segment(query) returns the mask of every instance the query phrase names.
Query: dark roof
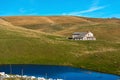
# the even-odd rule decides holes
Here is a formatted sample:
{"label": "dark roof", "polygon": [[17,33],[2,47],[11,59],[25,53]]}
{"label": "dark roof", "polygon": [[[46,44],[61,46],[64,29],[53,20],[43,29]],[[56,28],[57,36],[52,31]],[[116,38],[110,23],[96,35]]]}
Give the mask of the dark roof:
{"label": "dark roof", "polygon": [[81,37],[85,36],[88,32],[74,32],[73,35],[80,35]]}

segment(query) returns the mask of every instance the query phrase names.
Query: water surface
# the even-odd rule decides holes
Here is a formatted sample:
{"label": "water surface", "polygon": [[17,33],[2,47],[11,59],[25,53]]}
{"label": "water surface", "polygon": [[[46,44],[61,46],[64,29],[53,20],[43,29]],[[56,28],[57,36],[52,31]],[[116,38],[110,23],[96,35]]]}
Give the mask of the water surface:
{"label": "water surface", "polygon": [[55,78],[61,78],[65,80],[120,80],[120,76],[109,74],[102,73],[91,71],[78,68],[69,67],[65,66],[58,66],[42,65],[10,65],[12,66],[8,65],[1,65],[0,68],[0,72],[4,72],[8,74],[12,73],[13,74],[17,74],[21,75],[22,74],[22,70],[23,70],[23,74],[25,75],[39,77],[44,77],[57,79]]}

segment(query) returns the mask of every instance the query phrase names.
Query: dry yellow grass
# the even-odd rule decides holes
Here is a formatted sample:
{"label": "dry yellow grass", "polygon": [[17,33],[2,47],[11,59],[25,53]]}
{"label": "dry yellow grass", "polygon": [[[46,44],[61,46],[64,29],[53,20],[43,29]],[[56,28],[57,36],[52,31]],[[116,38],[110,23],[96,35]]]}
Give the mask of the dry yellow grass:
{"label": "dry yellow grass", "polygon": [[103,18],[84,18],[93,22],[101,23],[104,24],[102,23],[112,24],[110,23],[114,24],[118,23],[119,24],[120,23],[120,19],[110,18],[105,19]]}
{"label": "dry yellow grass", "polygon": [[[31,35],[31,33],[34,37],[36,35],[33,35],[34,31],[35,32],[39,33],[50,34],[58,36],[58,35],[63,36],[72,36],[70,35],[74,32],[81,31],[91,31],[95,33],[93,34],[97,34],[96,37],[99,38],[105,38],[106,35],[109,40],[111,37],[111,35],[110,35],[106,33],[111,33],[112,31],[112,36],[120,36],[119,35],[120,27],[119,29],[120,23],[120,19],[106,19],[90,18],[79,17],[71,16],[16,16],[12,17],[2,17],[2,19],[0,21],[2,24],[7,25],[12,25],[17,26],[16,28],[19,29],[17,28],[24,30],[28,30],[27,33],[28,33]],[[116,37],[117,42],[119,39],[120,38]],[[13,30],[15,29],[10,29]],[[12,27],[14,28],[16,27]],[[104,35],[103,37],[103,33]],[[29,32],[30,31],[32,32]]]}
{"label": "dry yellow grass", "polygon": [[[21,26],[26,28],[29,28],[27,29],[26,30],[30,29],[29,30],[29,31],[32,30],[30,31],[38,32],[42,32],[46,34],[46,33],[51,34],[52,32],[52,35],[56,35],[69,36],[74,32],[79,31],[89,31],[89,30],[94,32],[95,34],[100,33],[98,36],[101,37],[103,32],[104,33],[109,36],[109,35],[105,33],[109,32],[114,32],[111,34],[116,35],[120,34],[119,33],[119,30],[120,28],[116,28],[119,27],[120,23],[120,19],[107,19],[91,18],[78,17],[72,16],[15,16],[13,17],[3,17],[1,18],[5,20],[6,21],[1,20],[2,25],[3,23],[7,25],[12,25],[10,24],[17,26],[21,27]],[[112,28],[115,26],[115,27],[113,30]],[[101,32],[99,31],[103,31],[102,32],[101,34]]]}
{"label": "dry yellow grass", "polygon": [[4,20],[0,18],[0,24],[5,25],[13,25],[11,23]]}
{"label": "dry yellow grass", "polygon": [[[42,32],[40,31],[29,29],[28,29],[21,27],[15,26],[9,22],[6,21],[2,19],[0,19],[0,28],[4,30],[12,31],[20,33],[20,35],[22,35],[28,37],[34,37],[38,38],[42,35],[50,35],[52,34]],[[43,38],[43,37],[42,36],[42,38]]]}
{"label": "dry yellow grass", "polygon": [[54,23],[58,24],[73,23],[82,23],[80,22],[94,23],[92,21],[82,18],[75,17],[71,16],[50,16],[46,17],[42,16],[30,16],[32,17],[26,16],[21,17],[23,16],[18,17],[20,16],[16,17],[3,17],[6,21],[10,22],[15,25],[24,25],[39,24],[43,24]]}
{"label": "dry yellow grass", "polygon": [[4,17],[5,20],[12,23],[12,24],[17,25],[27,25],[40,24],[45,24],[50,22],[50,20],[48,21],[49,20],[44,18],[46,17],[26,17],[22,16],[24,17]]}

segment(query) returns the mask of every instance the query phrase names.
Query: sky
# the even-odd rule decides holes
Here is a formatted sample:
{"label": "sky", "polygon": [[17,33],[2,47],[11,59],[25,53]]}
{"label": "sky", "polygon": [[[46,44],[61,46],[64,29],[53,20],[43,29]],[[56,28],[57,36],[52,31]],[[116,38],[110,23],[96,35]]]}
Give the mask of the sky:
{"label": "sky", "polygon": [[0,0],[0,16],[62,16],[60,15],[65,16],[80,16],[85,17],[102,18],[111,18],[115,17],[116,18],[120,18],[120,0]]}

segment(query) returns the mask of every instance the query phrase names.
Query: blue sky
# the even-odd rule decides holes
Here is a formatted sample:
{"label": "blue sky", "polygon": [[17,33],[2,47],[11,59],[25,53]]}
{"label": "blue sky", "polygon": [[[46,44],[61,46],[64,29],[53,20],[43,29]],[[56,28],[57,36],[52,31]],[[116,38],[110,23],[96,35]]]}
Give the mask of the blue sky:
{"label": "blue sky", "polygon": [[0,0],[0,16],[44,16],[61,15],[65,15],[70,16],[68,15],[77,16],[91,17],[104,18],[108,18],[115,17],[120,18],[120,0]]}

